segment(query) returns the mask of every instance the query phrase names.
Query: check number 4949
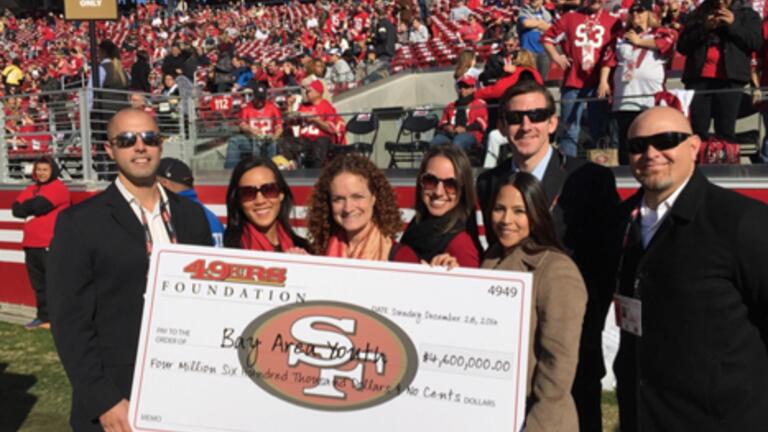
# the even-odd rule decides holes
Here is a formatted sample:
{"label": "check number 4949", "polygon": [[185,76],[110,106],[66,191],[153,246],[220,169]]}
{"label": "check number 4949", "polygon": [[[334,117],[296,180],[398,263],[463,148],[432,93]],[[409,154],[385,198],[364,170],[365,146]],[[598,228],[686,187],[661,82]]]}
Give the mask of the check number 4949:
{"label": "check number 4949", "polygon": [[518,288],[514,286],[496,285],[491,285],[488,289],[488,293],[493,296],[499,297],[503,296],[513,298],[517,296],[518,292]]}

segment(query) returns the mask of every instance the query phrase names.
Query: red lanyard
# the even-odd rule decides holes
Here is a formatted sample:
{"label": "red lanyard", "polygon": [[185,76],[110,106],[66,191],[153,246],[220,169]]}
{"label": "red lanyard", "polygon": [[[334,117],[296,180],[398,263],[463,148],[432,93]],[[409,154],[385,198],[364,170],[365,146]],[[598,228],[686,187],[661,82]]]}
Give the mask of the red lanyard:
{"label": "red lanyard", "polygon": [[[630,66],[630,69],[634,69],[639,68],[648,53],[649,49],[642,47],[637,47],[633,45],[632,48],[633,58],[635,51],[640,51],[636,59],[634,57],[629,63],[628,61],[628,66]],[[642,33],[638,33],[638,37],[640,37],[650,33],[650,30],[647,30]]]}
{"label": "red lanyard", "polygon": [[[177,237],[170,216],[167,206],[167,202],[161,199],[160,206],[160,213],[162,221],[171,243],[176,245],[177,241]],[[139,206],[142,224],[144,231],[147,251],[147,255],[150,256],[153,248],[153,241],[151,233],[145,212],[141,204],[137,202]]]}
{"label": "red lanyard", "polygon": [[551,203],[549,209],[550,212],[553,212],[559,202],[560,194],[559,192],[554,198]]}
{"label": "red lanyard", "polygon": [[640,207],[639,205],[630,213],[630,218],[626,225],[624,232],[620,257],[616,275],[615,293],[618,294],[619,293],[620,283],[624,265],[625,257],[627,249],[629,242],[629,238],[632,225],[638,218],[640,214]]}

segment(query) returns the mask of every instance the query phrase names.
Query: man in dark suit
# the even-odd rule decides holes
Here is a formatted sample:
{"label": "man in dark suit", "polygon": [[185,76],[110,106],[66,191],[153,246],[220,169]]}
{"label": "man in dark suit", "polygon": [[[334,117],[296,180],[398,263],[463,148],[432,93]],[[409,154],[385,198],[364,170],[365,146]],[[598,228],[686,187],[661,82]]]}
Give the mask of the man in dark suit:
{"label": "man in dark suit", "polygon": [[155,176],[161,155],[162,145],[157,124],[151,116],[140,110],[128,108],[120,111],[110,120],[107,130],[109,139],[105,149],[118,168],[118,178],[103,192],[61,213],[57,221],[49,257],[48,295],[50,300],[53,336],[61,359],[73,388],[72,407],[70,423],[75,431],[128,431],[128,403],[137,348],[150,253],[154,244],[173,242],[211,246],[211,234],[205,214],[199,205],[160,187]]}
{"label": "man in dark suit", "polygon": [[642,188],[622,206],[623,224],[616,302],[621,333],[619,353],[614,365],[622,431],[765,431],[768,424],[768,291],[768,232],[763,228],[768,216],[768,206],[710,183],[695,166],[700,140],[685,117],[676,110],[664,107],[651,109],[638,116],[629,129],[628,142],[631,168]]}
{"label": "man in dark suit", "polygon": [[[602,331],[614,286],[614,267],[608,240],[615,231],[612,227],[619,200],[613,173],[607,168],[563,155],[550,145],[550,136],[557,128],[554,98],[546,88],[532,81],[524,81],[507,90],[501,100],[499,117],[500,129],[507,136],[514,156],[495,168],[480,175],[477,180],[478,195],[485,226],[490,227],[490,215],[493,204],[490,200],[499,184],[506,176],[518,170],[531,173],[539,179],[548,197],[559,237],[564,247],[579,268],[586,283],[589,297],[582,330],[578,367],[572,391],[579,415],[580,429],[584,431],[602,431],[601,408],[601,379],[605,373],[602,349]],[[496,240],[492,230],[485,230],[488,243],[493,244]]]}

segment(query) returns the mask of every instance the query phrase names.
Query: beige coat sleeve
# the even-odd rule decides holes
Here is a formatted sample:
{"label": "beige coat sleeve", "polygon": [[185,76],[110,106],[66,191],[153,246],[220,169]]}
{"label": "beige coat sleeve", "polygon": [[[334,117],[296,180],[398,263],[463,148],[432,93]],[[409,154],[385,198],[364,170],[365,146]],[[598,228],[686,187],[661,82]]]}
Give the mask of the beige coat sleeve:
{"label": "beige coat sleeve", "polygon": [[536,309],[538,315],[537,342],[534,346],[538,360],[533,376],[531,391],[531,408],[526,419],[526,432],[578,431],[578,420],[575,406],[571,394],[571,390],[578,362],[579,344],[587,298],[587,291],[579,270],[569,258],[562,254],[550,253],[543,264],[534,271],[534,282],[537,290]]}

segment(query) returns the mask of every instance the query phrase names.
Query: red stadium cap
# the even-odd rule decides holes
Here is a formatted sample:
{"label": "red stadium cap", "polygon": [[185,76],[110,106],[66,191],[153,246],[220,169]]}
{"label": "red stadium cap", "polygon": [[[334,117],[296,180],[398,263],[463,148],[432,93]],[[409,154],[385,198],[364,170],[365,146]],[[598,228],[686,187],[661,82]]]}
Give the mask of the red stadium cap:
{"label": "red stadium cap", "polygon": [[457,80],[457,85],[463,84],[474,87],[478,84],[476,78],[470,75],[465,75],[461,77]]}
{"label": "red stadium cap", "polygon": [[312,89],[318,93],[322,95],[324,92],[324,86],[321,80],[315,80],[310,83],[309,83],[307,87]]}

